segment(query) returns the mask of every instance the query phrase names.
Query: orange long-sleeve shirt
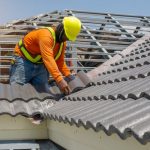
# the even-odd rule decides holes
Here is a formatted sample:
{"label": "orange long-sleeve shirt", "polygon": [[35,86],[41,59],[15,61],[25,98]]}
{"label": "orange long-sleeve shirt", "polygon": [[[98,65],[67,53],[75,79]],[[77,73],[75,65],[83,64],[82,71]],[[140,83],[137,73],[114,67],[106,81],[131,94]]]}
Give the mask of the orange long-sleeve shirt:
{"label": "orange long-sleeve shirt", "polygon": [[[63,79],[62,74],[65,76],[67,76],[71,74],[69,69],[66,64],[64,60],[64,55],[66,47],[66,42],[64,42],[63,50],[61,55],[57,61],[54,60],[54,57],[57,53],[59,51],[60,45],[59,43],[55,43],[52,35],[48,29],[42,28],[44,29],[40,29],[34,30],[28,33],[24,38],[24,44],[29,53],[35,56],[39,54],[42,56],[42,59],[47,69],[57,83],[61,81]],[[15,53],[23,57],[17,44],[15,48]],[[54,42],[55,44],[54,48],[53,49]]]}

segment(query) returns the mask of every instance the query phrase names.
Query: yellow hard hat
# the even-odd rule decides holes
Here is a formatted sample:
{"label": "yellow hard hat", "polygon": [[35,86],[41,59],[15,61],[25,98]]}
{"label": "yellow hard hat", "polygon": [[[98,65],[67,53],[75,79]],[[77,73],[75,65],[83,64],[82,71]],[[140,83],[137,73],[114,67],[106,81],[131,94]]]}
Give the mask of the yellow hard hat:
{"label": "yellow hard hat", "polygon": [[64,17],[63,22],[65,33],[67,37],[70,41],[75,41],[77,36],[79,33],[81,29],[81,21],[77,18],[73,16],[68,16],[70,17]]}

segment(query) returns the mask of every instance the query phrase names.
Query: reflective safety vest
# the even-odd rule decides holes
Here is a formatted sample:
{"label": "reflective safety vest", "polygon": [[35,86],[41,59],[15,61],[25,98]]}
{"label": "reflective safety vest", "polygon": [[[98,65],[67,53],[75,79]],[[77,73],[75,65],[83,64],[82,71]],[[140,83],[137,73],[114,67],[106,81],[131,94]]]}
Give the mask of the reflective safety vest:
{"label": "reflective safety vest", "polygon": [[[30,53],[29,53],[25,47],[22,39],[21,39],[18,44],[21,51],[26,58],[33,63],[43,63],[42,58],[42,56],[40,55],[38,55],[33,58]],[[61,55],[63,48],[63,43],[64,45],[63,41],[60,45],[60,48],[57,54],[55,55],[54,59],[57,60],[58,60]],[[55,31],[50,27],[44,27],[46,28],[50,31],[52,35],[54,40],[54,44],[52,50],[54,47],[56,42],[56,38]]]}

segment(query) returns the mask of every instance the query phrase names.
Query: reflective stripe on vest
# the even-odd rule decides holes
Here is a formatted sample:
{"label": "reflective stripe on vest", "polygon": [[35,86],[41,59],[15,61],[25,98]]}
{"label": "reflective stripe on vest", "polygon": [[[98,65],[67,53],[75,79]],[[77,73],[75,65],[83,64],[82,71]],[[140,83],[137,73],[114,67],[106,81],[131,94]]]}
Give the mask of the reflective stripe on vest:
{"label": "reflective stripe on vest", "polygon": [[[42,56],[41,55],[37,55],[37,56],[33,58],[30,54],[26,49],[22,40],[23,39],[21,39],[18,44],[19,44],[19,47],[24,56],[30,61],[34,63],[42,63],[44,62],[40,61],[42,58]],[[59,51],[57,53],[54,58],[56,62],[58,60],[61,55],[63,48],[63,41],[60,45]],[[51,32],[51,33],[54,40],[54,44],[52,48],[53,49],[54,49],[56,41],[55,31],[50,27],[43,27],[47,29]]]}
{"label": "reflective stripe on vest", "polygon": [[[63,41],[60,45],[59,51],[57,53],[54,58],[56,60],[58,60],[61,55],[63,48],[63,43],[64,45]],[[46,28],[50,31],[53,37],[54,41],[54,43],[53,48],[54,48],[56,40],[56,38],[54,30],[50,27],[44,27]]]}
{"label": "reflective stripe on vest", "polygon": [[33,58],[28,52],[25,48],[23,43],[21,39],[19,42],[19,47],[21,51],[26,58],[33,63],[43,63],[40,61],[42,57],[40,56],[42,55],[37,55],[37,56]]}

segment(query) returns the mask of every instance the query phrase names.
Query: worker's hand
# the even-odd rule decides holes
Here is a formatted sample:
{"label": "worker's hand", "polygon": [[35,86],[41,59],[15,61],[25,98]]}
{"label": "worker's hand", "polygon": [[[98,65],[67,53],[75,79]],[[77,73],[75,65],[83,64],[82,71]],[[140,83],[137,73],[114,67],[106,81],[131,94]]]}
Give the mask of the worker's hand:
{"label": "worker's hand", "polygon": [[70,70],[70,71],[72,75],[76,75],[76,72],[74,70]]}
{"label": "worker's hand", "polygon": [[67,81],[67,83],[68,83],[75,79],[75,76],[71,74],[65,77],[65,81]]}
{"label": "worker's hand", "polygon": [[58,83],[58,85],[60,89],[65,95],[69,95],[71,91],[66,81],[64,79],[62,80]]}

